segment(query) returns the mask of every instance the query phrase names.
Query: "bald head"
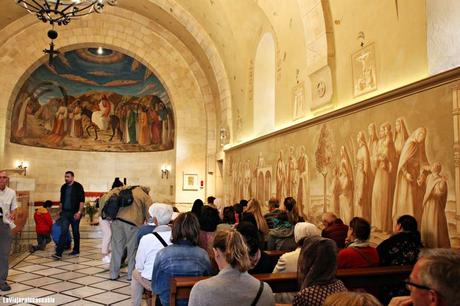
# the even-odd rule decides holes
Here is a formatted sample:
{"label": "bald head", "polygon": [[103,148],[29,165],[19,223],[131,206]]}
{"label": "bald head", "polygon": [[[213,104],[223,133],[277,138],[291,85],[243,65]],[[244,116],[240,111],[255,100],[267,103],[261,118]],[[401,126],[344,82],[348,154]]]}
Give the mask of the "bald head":
{"label": "bald head", "polygon": [[337,216],[333,213],[331,212],[327,212],[322,215],[322,222],[325,227],[329,226],[337,220]]}

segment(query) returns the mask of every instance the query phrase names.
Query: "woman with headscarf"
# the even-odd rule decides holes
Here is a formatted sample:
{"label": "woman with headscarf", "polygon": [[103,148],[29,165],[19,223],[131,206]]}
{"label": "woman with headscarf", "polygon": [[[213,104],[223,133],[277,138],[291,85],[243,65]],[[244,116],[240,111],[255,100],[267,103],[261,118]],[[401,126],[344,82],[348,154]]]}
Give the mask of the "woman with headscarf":
{"label": "woman with headscarf", "polygon": [[293,302],[293,306],[307,305],[312,306],[322,306],[324,301],[328,296],[337,292],[348,291],[342,281],[336,279],[337,259],[337,249],[335,241],[317,236],[313,236],[304,240],[298,263],[298,278],[301,290],[295,296]]}
{"label": "woman with headscarf", "polygon": [[[295,225],[294,232],[294,237],[297,247],[294,251],[285,253],[280,257],[275,268],[274,267],[273,273],[297,272],[297,266],[299,257],[301,252],[301,248],[305,239],[316,236],[319,237],[320,235],[320,231],[314,224],[307,222],[300,222]],[[285,292],[281,293],[275,293],[275,300],[277,303],[288,304],[292,304],[296,292]]]}

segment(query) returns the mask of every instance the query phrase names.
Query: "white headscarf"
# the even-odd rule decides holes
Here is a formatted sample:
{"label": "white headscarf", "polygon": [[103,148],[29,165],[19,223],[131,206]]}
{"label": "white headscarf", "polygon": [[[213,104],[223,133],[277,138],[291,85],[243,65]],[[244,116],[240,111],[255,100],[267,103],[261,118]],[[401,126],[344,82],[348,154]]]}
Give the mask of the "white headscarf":
{"label": "white headscarf", "polygon": [[314,224],[307,222],[298,222],[295,226],[294,230],[294,234],[295,242],[298,243],[301,239],[316,236],[320,236],[321,232],[320,231]]}

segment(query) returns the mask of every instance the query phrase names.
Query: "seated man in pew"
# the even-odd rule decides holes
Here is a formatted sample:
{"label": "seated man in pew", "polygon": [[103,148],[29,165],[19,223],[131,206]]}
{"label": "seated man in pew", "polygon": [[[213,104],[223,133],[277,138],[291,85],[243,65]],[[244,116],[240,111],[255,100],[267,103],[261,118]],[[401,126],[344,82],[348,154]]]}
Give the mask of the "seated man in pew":
{"label": "seated man in pew", "polygon": [[406,284],[410,292],[410,296],[398,297],[393,298],[389,305],[392,306],[406,306],[410,305],[417,306],[460,306],[460,251],[451,249],[424,249],[421,253],[419,259],[415,265]]}

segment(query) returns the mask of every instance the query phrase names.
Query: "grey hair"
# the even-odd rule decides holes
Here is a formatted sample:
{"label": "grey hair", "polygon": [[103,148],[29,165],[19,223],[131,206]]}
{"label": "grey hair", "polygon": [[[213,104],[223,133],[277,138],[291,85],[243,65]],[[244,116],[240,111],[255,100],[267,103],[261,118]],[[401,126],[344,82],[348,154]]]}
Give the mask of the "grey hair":
{"label": "grey hair", "polygon": [[455,306],[460,306],[460,253],[458,250],[437,248],[435,249],[423,249],[420,254],[419,258],[423,260],[423,262],[419,270],[419,276],[423,284],[433,289],[439,294],[446,305]]}

